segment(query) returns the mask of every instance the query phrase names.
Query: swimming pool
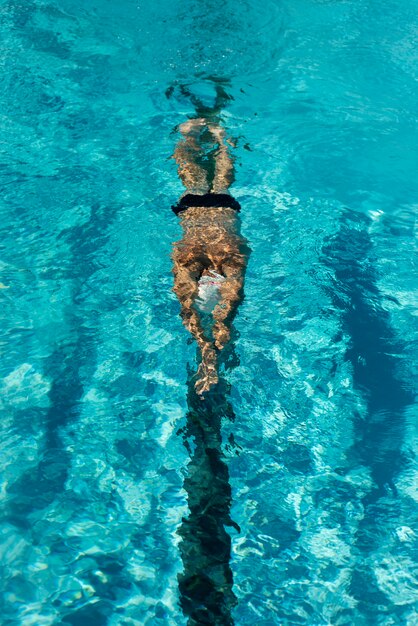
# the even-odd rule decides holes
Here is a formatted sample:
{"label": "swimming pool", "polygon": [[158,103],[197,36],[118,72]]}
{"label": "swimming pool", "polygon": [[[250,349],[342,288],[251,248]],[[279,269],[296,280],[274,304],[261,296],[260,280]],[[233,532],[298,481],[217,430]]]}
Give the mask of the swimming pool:
{"label": "swimming pool", "polygon": [[[416,320],[415,246],[417,113],[417,18],[414,2],[356,0],[208,1],[114,2],[107,0],[2,1],[2,153],[1,288],[3,327],[1,372],[2,616],[4,626],[66,624],[81,626],[216,624],[255,625],[413,625],[418,623],[417,499]],[[181,229],[170,208],[183,190],[172,159],[177,127],[194,109],[177,87],[182,84],[210,105],[216,84],[222,84],[231,98],[222,119],[230,135],[237,138],[235,196],[242,205],[242,230],[251,247],[245,290],[218,390],[205,402],[198,402],[190,383],[196,368],[196,348],[183,327],[173,292],[170,253]]]}

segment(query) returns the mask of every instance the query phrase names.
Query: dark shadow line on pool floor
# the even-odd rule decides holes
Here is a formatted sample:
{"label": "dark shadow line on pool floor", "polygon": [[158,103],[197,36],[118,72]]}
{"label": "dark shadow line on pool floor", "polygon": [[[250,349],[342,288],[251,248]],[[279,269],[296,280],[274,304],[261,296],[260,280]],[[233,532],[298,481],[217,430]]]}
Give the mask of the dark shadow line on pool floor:
{"label": "dark shadow line on pool floor", "polygon": [[413,402],[414,397],[411,389],[401,380],[396,356],[403,353],[404,347],[391,328],[389,314],[383,308],[381,294],[377,286],[376,274],[371,261],[372,244],[368,229],[370,223],[367,217],[346,213],[343,217],[339,233],[324,249],[324,262],[334,273],[336,281],[333,289],[327,290],[336,308],[342,311],[344,327],[350,338],[350,344],[345,357],[352,363],[354,387],[359,390],[366,403],[367,409],[366,419],[358,418],[355,423],[356,439],[352,452],[355,458],[370,468],[376,487],[375,492],[368,497],[370,503],[377,500],[388,488],[395,489],[394,479],[405,466],[406,459],[400,448],[404,437],[404,409]]}
{"label": "dark shadow line on pool floor", "polygon": [[30,513],[47,507],[65,488],[72,453],[65,449],[62,440],[61,429],[76,421],[80,411],[80,401],[85,390],[80,370],[94,362],[95,348],[95,330],[91,329],[79,307],[84,304],[89,292],[84,290],[87,282],[97,269],[93,257],[106,241],[108,227],[112,220],[109,207],[105,209],[99,205],[93,205],[89,223],[69,229],[61,235],[69,240],[71,253],[69,259],[63,260],[62,277],[66,277],[70,271],[73,282],[73,289],[71,299],[67,306],[67,320],[68,330],[65,338],[45,360],[44,374],[51,382],[48,396],[50,405],[45,411],[43,449],[39,463],[25,473],[8,488],[9,498],[5,513],[6,519],[19,527],[31,527]]}
{"label": "dark shadow line on pool floor", "polygon": [[[387,598],[378,585],[374,574],[368,564],[368,555],[381,548],[382,530],[386,525],[388,496],[396,508],[396,478],[407,466],[408,460],[402,449],[405,433],[405,410],[414,400],[412,389],[402,380],[396,357],[404,352],[405,347],[392,329],[388,312],[384,310],[382,296],[378,288],[376,274],[372,262],[372,243],[368,230],[371,222],[363,215],[344,213],[340,231],[323,250],[325,263],[334,273],[336,281],[333,289],[326,289],[336,308],[342,311],[343,327],[350,337],[350,344],[345,356],[353,367],[353,383],[364,399],[367,409],[366,417],[355,416],[355,442],[350,450],[352,463],[369,467],[374,486],[362,500],[364,515],[359,524],[355,546],[360,552],[358,565],[353,573],[350,591],[358,602],[357,609],[368,623],[375,623],[377,606],[387,606]],[[402,607],[396,607],[395,612],[401,617]]]}
{"label": "dark shadow line on pool floor", "polygon": [[188,516],[183,518],[178,533],[181,538],[180,551],[184,569],[179,578],[180,604],[190,626],[205,624],[216,626],[233,626],[234,623],[231,612],[237,601],[233,591],[233,577],[230,565],[231,551],[231,537],[225,528],[234,527],[239,533],[239,528],[230,516],[232,496],[228,468],[222,451],[221,418],[235,419],[232,407],[228,400],[228,385],[222,377],[217,386],[202,399],[194,390],[195,376],[189,371],[188,386],[188,408],[186,426],[181,432],[191,459],[187,467],[187,475],[184,481],[184,488],[187,492],[189,511]]}

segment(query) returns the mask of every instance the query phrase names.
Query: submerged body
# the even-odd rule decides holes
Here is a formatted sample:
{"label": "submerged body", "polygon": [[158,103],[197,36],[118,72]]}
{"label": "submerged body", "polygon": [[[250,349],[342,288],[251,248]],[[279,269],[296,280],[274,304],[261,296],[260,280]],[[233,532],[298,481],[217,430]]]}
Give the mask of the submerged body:
{"label": "submerged body", "polygon": [[[196,386],[198,393],[208,391],[217,381],[217,353],[225,347],[230,337],[230,325],[237,306],[242,297],[244,274],[249,251],[245,240],[239,233],[240,222],[237,210],[227,206],[191,206],[180,213],[183,238],[175,243],[173,253],[175,285],[174,290],[181,304],[184,324],[196,339],[202,355]],[[179,164],[179,172],[189,191],[203,190],[202,200],[211,194],[225,194],[233,177],[232,161],[228,154],[222,129],[217,126],[209,126],[214,138],[220,146],[215,158],[214,179],[208,191],[207,176],[191,157],[199,150],[195,131],[208,126],[205,120],[199,119],[188,122],[180,127],[187,140],[176,149],[175,157]],[[203,324],[202,315],[212,313],[213,323],[210,330]]]}

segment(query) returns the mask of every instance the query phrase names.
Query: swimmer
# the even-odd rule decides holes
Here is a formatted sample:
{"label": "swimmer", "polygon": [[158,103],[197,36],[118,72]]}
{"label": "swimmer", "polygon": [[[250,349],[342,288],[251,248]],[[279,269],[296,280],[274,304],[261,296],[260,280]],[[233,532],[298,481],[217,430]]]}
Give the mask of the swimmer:
{"label": "swimmer", "polygon": [[[182,239],[174,243],[173,255],[174,291],[181,305],[181,315],[184,325],[196,340],[201,353],[201,362],[197,371],[196,391],[201,396],[218,382],[218,356],[230,339],[230,325],[243,295],[243,283],[249,252],[246,240],[239,234],[239,204],[229,193],[229,188],[234,178],[234,168],[224,130],[217,121],[213,121],[208,117],[196,117],[180,125],[179,130],[183,138],[177,146],[173,156],[177,163],[179,175],[187,190],[173,210],[179,216],[183,234]],[[208,158],[204,153],[205,143],[211,148]]]}

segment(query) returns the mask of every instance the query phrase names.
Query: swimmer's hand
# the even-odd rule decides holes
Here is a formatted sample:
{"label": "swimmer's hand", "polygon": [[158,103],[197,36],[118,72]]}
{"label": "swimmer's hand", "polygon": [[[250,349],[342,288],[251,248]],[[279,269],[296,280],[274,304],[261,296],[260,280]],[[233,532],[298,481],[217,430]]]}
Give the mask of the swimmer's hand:
{"label": "swimmer's hand", "polygon": [[202,360],[199,366],[197,374],[198,377],[195,386],[197,394],[201,396],[210,390],[210,388],[218,383],[217,362],[216,351],[210,343],[204,346],[202,353]]}

